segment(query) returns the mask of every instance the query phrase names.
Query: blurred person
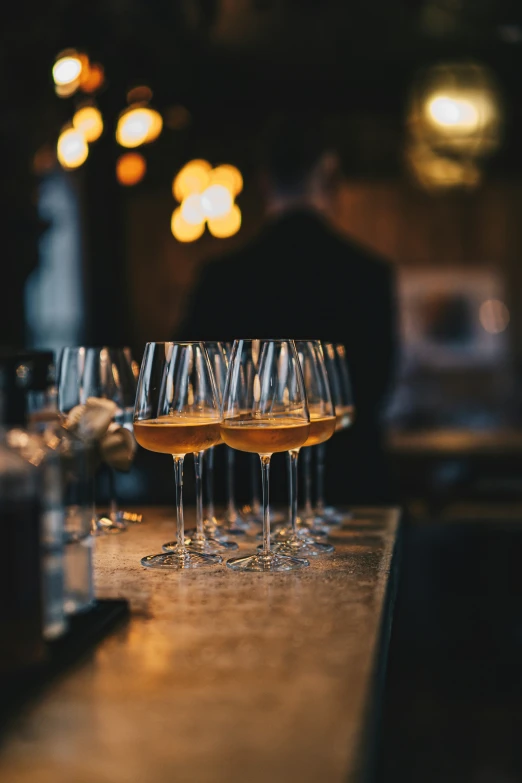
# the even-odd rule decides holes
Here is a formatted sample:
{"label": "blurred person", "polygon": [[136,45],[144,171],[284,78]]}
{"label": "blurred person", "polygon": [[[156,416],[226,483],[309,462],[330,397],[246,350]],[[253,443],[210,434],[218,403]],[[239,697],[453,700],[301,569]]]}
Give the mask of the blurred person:
{"label": "blurred person", "polygon": [[[350,429],[336,434],[326,445],[325,496],[327,503],[389,503],[394,499],[383,442],[383,414],[393,383],[397,350],[394,270],[387,261],[335,231],[329,223],[327,214],[340,178],[339,158],[326,142],[323,132],[297,117],[279,118],[267,128],[261,140],[260,181],[266,201],[266,219],[260,234],[240,249],[205,264],[187,305],[187,313],[173,339],[215,339],[231,341],[237,338],[316,338],[345,344],[356,405],[355,423]],[[283,468],[271,472],[271,498],[277,503],[286,501],[286,476]],[[237,478],[241,489],[247,477],[245,472]],[[216,497],[223,481],[216,480]]]}

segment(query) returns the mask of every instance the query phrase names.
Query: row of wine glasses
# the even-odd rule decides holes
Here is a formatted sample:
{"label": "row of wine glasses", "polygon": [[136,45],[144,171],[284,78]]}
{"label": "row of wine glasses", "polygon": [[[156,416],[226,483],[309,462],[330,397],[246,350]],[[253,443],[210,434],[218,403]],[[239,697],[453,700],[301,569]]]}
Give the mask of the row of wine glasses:
{"label": "row of wine glasses", "polygon": [[[143,557],[142,565],[152,568],[191,568],[223,562],[220,552],[238,546],[227,536],[238,517],[230,487],[231,459],[229,465],[228,529],[219,525],[215,517],[212,489],[212,459],[214,447],[224,442],[230,448],[259,455],[261,466],[263,540],[257,551],[249,555],[230,558],[226,563],[230,569],[244,571],[287,571],[309,566],[307,557],[333,550],[329,544],[317,542],[305,524],[298,532],[297,505],[297,461],[300,448],[316,446],[329,439],[347,415],[342,405],[334,405],[323,347],[319,341],[281,340],[234,340],[227,363],[227,347],[217,342],[147,343],[141,366],[134,410],[134,433],[138,444],[151,451],[172,454],[176,488],[177,540],[164,544],[162,553]],[[290,528],[278,530],[274,546],[271,540],[269,492],[270,461],[273,453],[288,452],[290,483]],[[196,528],[185,537],[183,498],[183,468],[185,456],[191,452],[194,457],[196,476]],[[203,512],[201,464],[204,453],[211,455],[209,472],[207,463],[208,500],[206,517]]]}

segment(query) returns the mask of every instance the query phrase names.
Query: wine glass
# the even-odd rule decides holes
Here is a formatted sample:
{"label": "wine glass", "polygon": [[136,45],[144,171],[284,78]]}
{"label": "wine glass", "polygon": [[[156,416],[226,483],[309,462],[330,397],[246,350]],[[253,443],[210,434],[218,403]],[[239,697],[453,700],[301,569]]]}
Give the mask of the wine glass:
{"label": "wine glass", "polygon": [[[116,403],[117,409],[114,419],[114,423],[132,432],[132,420],[136,391],[136,380],[124,349],[106,346],[99,348],[89,348],[86,353],[84,371],[82,382],[82,393],[85,399],[92,397],[108,399]],[[116,483],[116,471],[112,466],[108,466],[107,474],[109,481],[109,513],[108,517],[113,524],[120,525],[125,525],[127,521],[141,521],[126,518],[126,513],[120,510],[117,498]]]}
{"label": "wine glass", "polygon": [[[345,346],[341,343],[324,342],[323,347],[326,367],[336,414],[336,433],[345,430],[352,425],[355,415],[355,408],[351,381]],[[316,448],[316,504],[313,516],[315,526],[340,524],[352,515],[348,512],[343,512],[331,506],[325,506],[324,495],[324,444],[319,444]]]}
{"label": "wine glass", "polygon": [[[139,375],[139,366],[134,358],[130,346],[124,346],[116,355],[114,360],[119,375],[120,383],[124,391],[125,399],[127,403],[126,410],[124,417],[123,426],[133,433],[133,424],[132,420],[137,386],[137,382]],[[132,512],[124,510],[118,510],[118,519],[125,522],[135,524],[139,524],[144,521],[142,512]]]}
{"label": "wine glass", "polygon": [[310,418],[301,366],[294,341],[289,339],[277,340],[242,339],[234,341],[227,377],[223,401],[223,417],[221,427],[221,435],[226,444],[238,450],[259,454],[261,464],[263,509],[263,545],[260,552],[229,559],[226,566],[239,571],[276,572],[294,570],[309,565],[307,560],[271,551],[270,542],[269,480],[271,454],[299,448],[306,442],[310,431]]}
{"label": "wine glass", "polygon": [[[211,554],[218,552],[223,549],[238,549],[237,543],[227,538],[225,530],[219,526],[215,516],[215,512],[213,496],[213,475],[214,445],[204,451],[193,454],[195,471],[196,509],[196,529],[186,530],[186,539],[192,548]],[[212,367],[220,404],[221,405],[227,370],[227,360],[223,345],[218,341],[205,341],[204,345]],[[204,465],[206,469],[207,507],[204,517],[203,508],[202,478]],[[164,551],[170,551],[177,545],[174,540],[163,545]]]}
{"label": "wine glass", "polygon": [[[102,397],[99,387],[94,381],[95,377],[104,379],[104,388],[110,399],[117,394],[117,386],[110,356],[107,348],[98,348],[82,346],[64,348],[61,353],[59,363],[58,396],[58,406],[61,413],[64,417],[78,406],[84,405],[89,397]],[[92,535],[114,534],[126,531],[126,524],[117,518],[116,513],[108,517],[99,517],[93,507]]]}
{"label": "wine glass", "polygon": [[147,344],[141,365],[134,414],[134,431],[137,442],[150,451],[172,455],[174,463],[177,519],[177,543],[171,551],[141,558],[141,564],[146,567],[178,570],[206,566],[222,562],[221,556],[198,551],[185,545],[184,531],[183,482],[183,463],[187,453],[199,453],[219,443],[221,439],[220,429],[221,415],[218,392],[207,352],[202,342],[152,342]]}
{"label": "wine glass", "polygon": [[[322,345],[318,340],[296,341],[296,346],[302,369],[310,416],[310,433],[303,447],[307,450],[316,445],[326,442],[335,433],[336,417],[324,360]],[[332,544],[316,542],[307,528],[303,527],[298,531],[297,506],[297,466],[300,448],[288,450],[287,456],[289,479],[289,510],[290,528],[281,528],[275,537],[278,542],[273,550],[285,554],[304,556],[316,556],[334,551]]]}

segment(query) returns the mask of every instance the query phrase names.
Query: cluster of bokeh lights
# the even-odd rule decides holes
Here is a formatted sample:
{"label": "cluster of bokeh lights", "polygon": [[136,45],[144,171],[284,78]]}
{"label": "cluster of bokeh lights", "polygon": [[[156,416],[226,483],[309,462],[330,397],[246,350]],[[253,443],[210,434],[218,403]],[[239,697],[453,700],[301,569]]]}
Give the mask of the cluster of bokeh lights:
{"label": "cluster of bokeh lights", "polygon": [[241,226],[241,212],[234,200],[243,188],[243,180],[240,172],[234,165],[223,164],[213,168],[208,161],[201,159],[189,161],[179,172],[173,182],[173,195],[180,204],[173,212],[171,222],[171,229],[174,236],[179,242],[193,242],[203,235],[206,225],[211,234],[218,238],[230,237],[237,233]]}

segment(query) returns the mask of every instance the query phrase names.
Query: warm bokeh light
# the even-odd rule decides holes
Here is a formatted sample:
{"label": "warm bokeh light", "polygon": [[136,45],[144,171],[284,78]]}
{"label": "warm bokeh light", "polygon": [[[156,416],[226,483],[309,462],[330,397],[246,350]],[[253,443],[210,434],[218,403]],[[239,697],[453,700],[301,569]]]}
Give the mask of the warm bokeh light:
{"label": "warm bokeh light", "polygon": [[477,108],[471,101],[464,98],[454,97],[450,97],[446,95],[435,95],[427,102],[427,111],[430,118],[436,125],[458,129],[468,132],[476,129],[479,122],[479,116]]}
{"label": "warm bokeh light", "polygon": [[207,224],[210,232],[214,237],[221,238],[231,237],[238,232],[241,226],[241,212],[239,208],[236,204],[233,204],[230,211],[222,217],[209,219]]}
{"label": "warm bokeh light", "polygon": [[80,79],[80,86],[82,91],[86,93],[94,93],[103,85],[105,78],[104,69],[102,65],[98,63],[92,63],[94,64],[89,64],[87,68],[82,69],[82,73]]}
{"label": "warm bokeh light", "polygon": [[231,193],[224,185],[214,184],[205,189],[201,196],[201,202],[205,216],[208,218],[218,218],[223,217],[229,213],[232,208],[233,202],[233,198]]}
{"label": "warm bokeh light", "polygon": [[162,117],[157,111],[146,106],[134,106],[121,114],[117,124],[116,136],[117,142],[122,146],[129,148],[133,148],[145,143],[149,143],[155,140],[161,132],[163,124]]}
{"label": "warm bokeh light", "polygon": [[173,194],[177,201],[181,202],[187,197],[195,193],[200,194],[204,191],[209,182],[209,175],[212,169],[211,165],[208,161],[201,159],[195,159],[186,164],[178,173],[173,182]]}
{"label": "warm bokeh light", "polygon": [[458,188],[465,190],[470,190],[478,186],[481,180],[481,172],[475,161],[469,158],[462,160],[441,155],[434,152],[429,145],[418,142],[412,142],[406,150],[406,162],[416,181],[427,191],[441,191]]}
{"label": "warm bokeh light", "polygon": [[122,155],[118,158],[116,165],[116,174],[118,182],[125,186],[132,186],[140,182],[145,175],[147,166],[145,159],[141,154],[134,152],[130,152]]}
{"label": "warm bokeh light", "polygon": [[68,128],[61,133],[57,143],[57,156],[60,163],[64,168],[70,169],[79,167],[84,163],[88,155],[88,146],[83,134],[74,128]]}
{"label": "warm bokeh light", "polygon": [[103,131],[103,122],[101,113],[95,106],[84,106],[76,111],[72,120],[73,125],[78,131],[82,132],[87,142],[94,142],[100,137]]}
{"label": "warm bokeh light", "polygon": [[148,102],[152,100],[153,94],[152,90],[148,86],[144,85],[138,85],[128,91],[126,96],[129,104],[132,104],[140,102]]}
{"label": "warm bokeh light", "polygon": [[78,90],[80,82],[78,79],[68,84],[62,85],[55,85],[54,89],[56,94],[57,95],[62,98],[66,98],[71,96]]}
{"label": "warm bokeh light", "polygon": [[186,197],[183,201],[180,208],[183,219],[188,223],[192,225],[197,225],[205,222],[205,215],[201,201],[201,196],[195,193]]}
{"label": "warm bokeh light", "polygon": [[506,330],[510,320],[510,313],[505,303],[497,299],[484,300],[479,309],[479,316],[480,322],[485,331],[491,334],[499,334]]}
{"label": "warm bokeh light", "polygon": [[230,164],[222,164],[212,170],[210,177],[210,184],[217,184],[222,185],[228,189],[231,192],[232,196],[236,196],[242,191],[243,185],[243,179],[239,170],[234,166]]}
{"label": "warm bokeh light", "polygon": [[478,159],[492,153],[500,144],[502,132],[502,106],[496,78],[487,66],[474,62],[439,63],[419,73],[411,93],[408,121],[411,136],[416,141],[430,146],[434,153]]}
{"label": "warm bokeh light", "polygon": [[181,213],[181,208],[176,208],[173,213],[171,221],[171,230],[174,237],[181,242],[189,242],[197,240],[204,232],[205,225],[204,221],[198,224],[191,224],[185,221]]}
{"label": "warm bokeh light", "polygon": [[79,80],[82,69],[82,63],[80,57],[76,54],[66,54],[59,57],[54,64],[52,71],[53,79],[56,85],[61,86],[73,83]]}

